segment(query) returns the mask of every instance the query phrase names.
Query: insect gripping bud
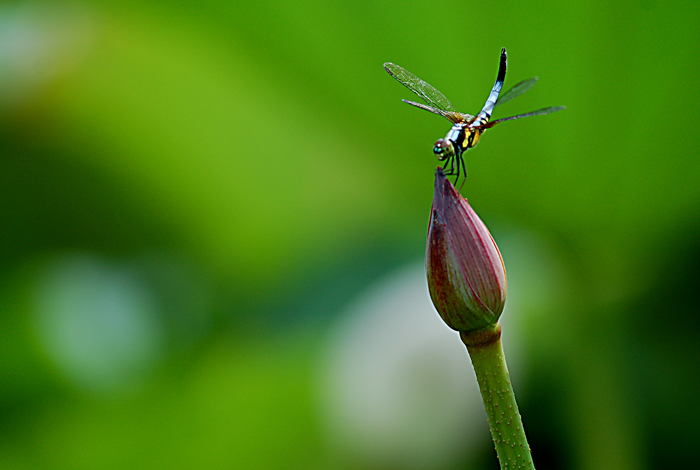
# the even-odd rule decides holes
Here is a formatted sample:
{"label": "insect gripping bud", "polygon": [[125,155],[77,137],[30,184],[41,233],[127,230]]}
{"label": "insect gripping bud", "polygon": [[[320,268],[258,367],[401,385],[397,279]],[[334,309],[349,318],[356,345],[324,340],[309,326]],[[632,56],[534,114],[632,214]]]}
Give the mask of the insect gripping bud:
{"label": "insect gripping bud", "polygon": [[448,326],[457,331],[468,332],[496,324],[505,304],[507,285],[505,269],[501,255],[487,228],[468,203],[455,188],[439,167],[436,176],[434,197],[431,212],[426,255],[426,266],[429,290],[434,306]]}

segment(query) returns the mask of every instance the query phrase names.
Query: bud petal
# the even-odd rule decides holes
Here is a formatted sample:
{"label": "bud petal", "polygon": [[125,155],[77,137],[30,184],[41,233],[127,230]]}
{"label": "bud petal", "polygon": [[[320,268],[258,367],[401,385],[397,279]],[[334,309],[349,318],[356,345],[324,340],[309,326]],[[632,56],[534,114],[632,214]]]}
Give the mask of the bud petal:
{"label": "bud petal", "polygon": [[505,304],[507,285],[505,269],[501,255],[489,231],[468,203],[446,177],[441,168],[437,169],[435,190],[431,213],[426,254],[426,268],[430,295],[437,310],[448,326],[459,331],[471,331],[495,324],[502,312]]}

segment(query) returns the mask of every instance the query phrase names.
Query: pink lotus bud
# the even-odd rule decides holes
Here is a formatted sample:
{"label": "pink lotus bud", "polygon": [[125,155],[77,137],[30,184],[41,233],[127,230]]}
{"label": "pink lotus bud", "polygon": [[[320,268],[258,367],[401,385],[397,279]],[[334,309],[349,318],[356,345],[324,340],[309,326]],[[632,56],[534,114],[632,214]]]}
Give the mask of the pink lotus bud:
{"label": "pink lotus bud", "polygon": [[430,294],[435,307],[448,326],[457,331],[472,331],[496,324],[505,304],[507,285],[504,263],[497,247],[487,228],[468,203],[445,176],[442,169],[438,167],[428,235],[426,258],[426,269]]}

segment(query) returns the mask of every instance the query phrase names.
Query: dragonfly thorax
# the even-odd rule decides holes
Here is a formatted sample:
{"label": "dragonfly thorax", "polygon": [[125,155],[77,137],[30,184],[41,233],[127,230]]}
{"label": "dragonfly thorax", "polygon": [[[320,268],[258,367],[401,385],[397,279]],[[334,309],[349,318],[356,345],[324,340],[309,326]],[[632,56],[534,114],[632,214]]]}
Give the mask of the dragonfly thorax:
{"label": "dragonfly thorax", "polygon": [[479,129],[474,129],[466,123],[462,122],[454,124],[444,139],[440,139],[436,142],[433,150],[439,161],[444,161],[456,155],[461,155],[463,151],[471,147],[475,144],[473,137],[478,137]]}

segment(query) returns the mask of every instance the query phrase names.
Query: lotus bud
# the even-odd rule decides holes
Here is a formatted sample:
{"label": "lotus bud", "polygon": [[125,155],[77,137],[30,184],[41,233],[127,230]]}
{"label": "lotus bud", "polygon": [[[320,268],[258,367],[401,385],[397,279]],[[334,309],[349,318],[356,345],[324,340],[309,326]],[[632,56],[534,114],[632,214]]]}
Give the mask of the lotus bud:
{"label": "lotus bud", "polygon": [[448,326],[456,331],[467,332],[484,328],[497,323],[505,305],[507,286],[505,267],[497,246],[486,226],[445,175],[439,166],[436,175],[434,198],[432,205],[426,252],[426,268],[430,295],[437,311]]}

